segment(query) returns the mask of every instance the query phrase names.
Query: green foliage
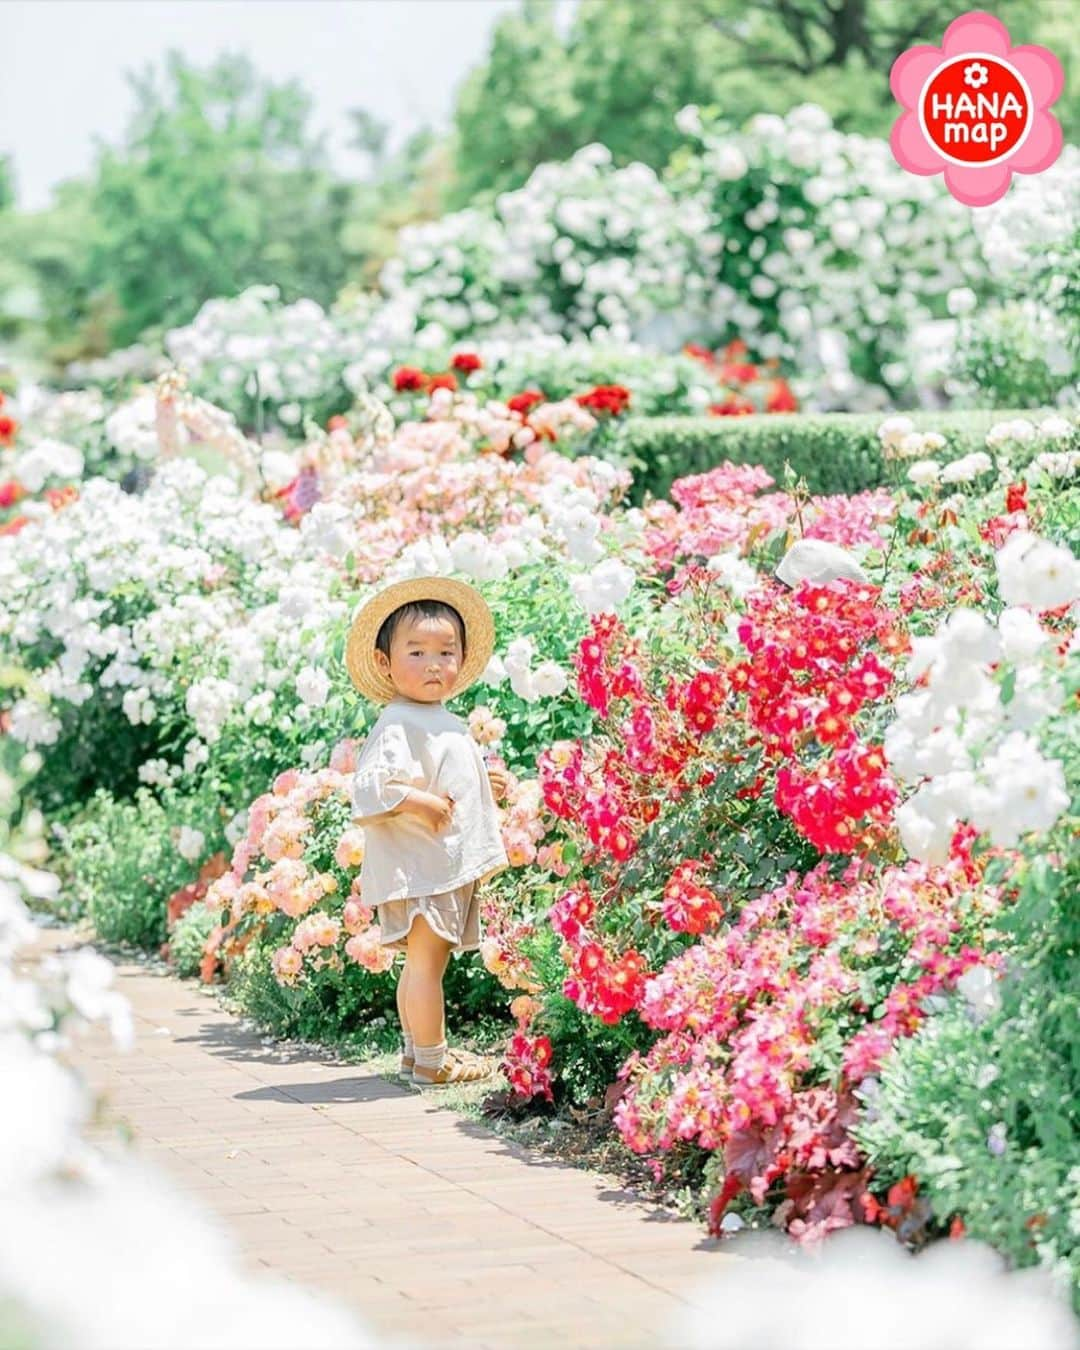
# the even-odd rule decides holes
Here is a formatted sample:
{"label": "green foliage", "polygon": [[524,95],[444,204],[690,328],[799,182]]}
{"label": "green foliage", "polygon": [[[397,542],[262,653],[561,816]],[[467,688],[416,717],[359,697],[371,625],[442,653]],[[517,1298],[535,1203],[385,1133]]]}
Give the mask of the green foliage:
{"label": "green foliage", "polygon": [[1051,403],[1074,383],[1077,371],[1067,352],[1061,351],[1061,360],[1054,362],[1048,349],[1048,330],[1054,321],[1051,315],[1040,308],[1017,302],[991,309],[966,327],[958,344],[956,378],[976,388],[980,402],[997,407],[1036,406]]}
{"label": "green foliage", "polygon": [[[401,963],[388,972],[376,975],[348,960],[341,969],[313,970],[298,986],[282,987],[273,976],[271,957],[278,940],[267,934],[249,943],[229,971],[229,992],[239,1008],[262,1027],[279,1036],[322,1042],[356,1049],[385,1051],[399,1044],[400,1033],[396,1007],[396,989]],[[443,984],[451,1034],[458,1035],[479,1025],[486,1029],[505,1010],[506,992],[484,968],[476,954],[452,955]]]}
{"label": "green foliage", "polygon": [[33,212],[8,211],[0,215],[0,336],[16,344],[24,356],[39,361],[49,358],[59,361],[106,354],[111,345],[107,331],[108,299],[91,295],[94,287],[87,270],[89,249],[94,230],[89,184],[71,181],[57,187],[51,208]]}
{"label": "green foliage", "polygon": [[126,943],[156,949],[166,937],[166,901],[177,889],[193,880],[196,867],[178,854],[175,841],[181,824],[192,823],[176,802],[162,803],[147,789],[142,787],[131,801],[118,801],[102,790],[96,793],[79,819],[65,827],[57,827],[59,842],[53,865],[63,880],[66,898],[80,912],[88,913],[102,939]]}
{"label": "green foliage", "polygon": [[521,10],[504,18],[495,27],[490,55],[471,75],[462,88],[455,115],[455,178],[447,202],[451,207],[466,205],[477,193],[502,191],[520,186],[539,162],[567,158],[580,144],[574,123],[579,109],[572,90],[572,73],[554,22],[552,0],[525,0]]}
{"label": "green foliage", "polygon": [[177,922],[169,938],[169,957],[178,974],[183,977],[191,977],[198,974],[205,944],[218,921],[218,915],[199,902],[189,907]]}
{"label": "green foliage", "polygon": [[[727,460],[739,464],[760,464],[779,482],[783,480],[785,463],[817,493],[853,493],[888,481],[877,433],[883,414],[780,414],[707,419],[686,417],[626,420],[609,456],[634,471],[633,501],[640,504],[646,492],[666,499],[673,481],[685,475],[704,472]],[[948,446],[936,456],[945,461],[984,448],[985,434],[994,423],[1011,418],[1037,418],[1040,413],[978,410],[966,412],[918,412],[910,414],[917,430],[937,430],[947,438]]]}
{"label": "green foliage", "polygon": [[[514,638],[530,637],[541,656],[569,669],[575,648],[589,628],[587,617],[570,590],[566,573],[540,562],[516,569],[503,580],[484,583],[482,589],[494,616],[497,649],[504,649]],[[575,698],[548,698],[529,703],[514,692],[508,680],[496,686],[478,683],[451,702],[451,711],[465,719],[476,705],[484,705],[508,724],[501,753],[512,772],[533,775],[537,747],[586,734],[592,723],[592,712]]]}
{"label": "green foliage", "polygon": [[593,1015],[585,1013],[560,992],[567,970],[559,954],[560,939],[545,922],[533,937],[524,941],[523,948],[533,962],[537,977],[544,989],[542,1011],[530,1027],[530,1035],[548,1035],[553,1047],[552,1074],[556,1100],[583,1106],[597,1098],[602,1099],[607,1088],[615,1082],[618,1069],[634,1050],[644,1051],[655,1039],[655,1033],[644,1025],[636,1015],[624,1017],[614,1025],[606,1025]]}
{"label": "green foliage", "polygon": [[174,52],[167,57],[164,89],[151,72],[133,81],[139,104],[122,149],[102,152],[91,199],[96,228],[88,266],[97,286],[117,297],[122,313],[111,329],[116,344],[131,342],[150,325],[172,326],[188,321],[206,299],[235,293],[250,284],[274,280],[287,301],[306,296],[328,304],[344,279],[344,259],[338,238],[350,190],[329,175],[323,146],[307,130],[311,99],[295,81],[278,86],[260,79],[246,57],[222,57],[201,71]]}

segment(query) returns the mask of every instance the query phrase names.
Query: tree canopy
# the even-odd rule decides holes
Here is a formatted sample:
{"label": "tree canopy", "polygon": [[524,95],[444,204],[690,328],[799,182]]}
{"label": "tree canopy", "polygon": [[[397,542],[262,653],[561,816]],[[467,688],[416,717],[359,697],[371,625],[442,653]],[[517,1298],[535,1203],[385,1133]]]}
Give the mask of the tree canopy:
{"label": "tree canopy", "polygon": [[351,190],[329,172],[322,143],[307,130],[311,99],[296,82],[276,85],[260,79],[246,57],[222,57],[203,72],[170,52],[162,84],[151,71],[132,80],[138,104],[122,147],[101,149],[90,201],[97,227],[87,263],[98,287],[114,295],[120,311],[111,336],[119,343],[131,342],[148,326],[187,322],[206,299],[234,293],[248,284],[273,280],[288,300],[303,295],[328,303],[344,280],[345,262],[338,238]]}
{"label": "tree canopy", "polygon": [[[940,43],[944,29],[958,14],[954,0],[684,0],[648,4],[638,0],[580,0],[565,38],[557,31],[552,0],[524,0],[522,8],[497,24],[487,58],[466,80],[456,107],[453,203],[520,186],[539,162],[562,158],[594,140],[608,145],[619,164],[638,160],[662,169],[679,140],[673,116],[688,103],[715,107],[737,124],[757,112],[784,112],[799,102],[820,102],[844,131],[886,137],[898,112],[887,83],[894,58],[916,42]],[[1018,42],[1045,42],[1068,68],[1080,54],[1080,41],[1070,0],[1002,0],[994,9]],[[1080,130],[1080,91],[1067,92],[1055,107],[1068,136]]]}

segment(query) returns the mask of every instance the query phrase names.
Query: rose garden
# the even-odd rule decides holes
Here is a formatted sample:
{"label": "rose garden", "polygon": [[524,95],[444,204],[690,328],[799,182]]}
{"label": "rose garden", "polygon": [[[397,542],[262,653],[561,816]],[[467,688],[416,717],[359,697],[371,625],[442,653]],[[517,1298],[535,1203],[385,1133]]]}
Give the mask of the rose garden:
{"label": "rose garden", "polygon": [[[15,957],[37,921],[81,926],[109,956],[166,958],[176,979],[202,982],[264,1033],[377,1059],[395,1048],[393,961],[358,882],[365,838],[349,821],[348,779],[376,711],[351,689],[342,656],[351,615],[388,578],[454,574],[478,585],[496,615],[497,651],[482,680],[451,705],[512,778],[500,818],[510,866],[485,891],[482,951],[450,966],[447,1001],[454,1034],[500,1059],[500,1074],[454,1106],[505,1132],[570,1132],[714,1238],[768,1228],[813,1251],[854,1225],[888,1230],[909,1251],[978,1241],[1075,1299],[1080,1262],[1078,911],[1080,427],[1075,398],[1078,155],[975,212],[894,165],[885,142],[840,132],[811,104],[733,131],[688,107],[668,170],[616,165],[602,144],[537,168],[523,188],[403,231],[375,286],[325,307],[265,285],[210,302],[153,348],[123,349],[48,381],[11,377],[0,410],[0,786],[6,823],[0,901],[0,1047],[6,1079],[29,1084],[0,1138],[30,1161],[0,1183],[6,1207],[36,1206],[79,1138],[60,1064],[66,1031],[87,1018],[127,1025],[103,954],[16,974]],[[870,579],[785,587],[773,575],[787,547],[802,537],[843,545]]]}

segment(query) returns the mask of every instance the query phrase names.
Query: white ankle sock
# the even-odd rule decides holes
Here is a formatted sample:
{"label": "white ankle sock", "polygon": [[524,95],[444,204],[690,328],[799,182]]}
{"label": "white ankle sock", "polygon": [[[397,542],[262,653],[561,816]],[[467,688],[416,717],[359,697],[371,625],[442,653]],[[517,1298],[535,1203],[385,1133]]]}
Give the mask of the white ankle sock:
{"label": "white ankle sock", "polygon": [[413,1057],[414,1053],[414,1042],[410,1033],[403,1031],[403,1054],[408,1057]]}
{"label": "white ankle sock", "polygon": [[445,1040],[435,1045],[429,1046],[416,1045],[414,1050],[416,1066],[437,1070],[441,1067],[447,1051],[447,1044]]}

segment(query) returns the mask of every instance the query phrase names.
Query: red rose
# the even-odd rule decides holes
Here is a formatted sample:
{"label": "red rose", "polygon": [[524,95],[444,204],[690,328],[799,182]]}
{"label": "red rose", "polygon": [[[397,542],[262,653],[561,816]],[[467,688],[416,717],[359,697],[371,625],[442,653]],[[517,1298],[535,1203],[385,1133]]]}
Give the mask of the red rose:
{"label": "red rose", "polygon": [[481,369],[483,364],[481,358],[474,352],[459,352],[454,355],[451,362],[452,369],[468,374]]}
{"label": "red rose", "polygon": [[20,484],[14,480],[0,484],[0,509],[6,509],[15,504],[24,494],[23,490]]}
{"label": "red rose", "polygon": [[0,415],[0,445],[9,445],[13,443],[18,427],[18,423],[11,417],[4,415]]}
{"label": "red rose", "polygon": [[753,414],[756,410],[752,402],[746,398],[732,394],[721,403],[709,405],[708,412],[714,416],[735,416]]}
{"label": "red rose", "polygon": [[393,372],[392,380],[395,391],[415,391],[422,390],[427,382],[427,376],[421,369],[410,366],[401,366]]}
{"label": "red rose", "polygon": [[776,379],[772,384],[766,402],[765,412],[776,414],[797,412],[798,408],[798,402],[787,383],[784,379]]}
{"label": "red rose", "polygon": [[722,384],[749,384],[758,378],[758,372],[755,365],[743,362],[724,362],[719,368],[718,377]]}
{"label": "red rose", "polygon": [[1027,507],[1027,486],[1026,481],[1022,480],[1020,482],[1009,485],[1006,494],[1006,513],[1026,511]]}
{"label": "red rose", "polygon": [[507,406],[510,410],[523,416],[527,416],[532,409],[544,401],[546,397],[542,391],[535,389],[527,389],[507,399]]}
{"label": "red rose", "polygon": [[429,393],[439,389],[447,389],[455,392],[459,388],[457,379],[451,372],[446,372],[430,377],[427,383],[427,389]]}
{"label": "red rose", "polygon": [[631,391],[622,385],[598,385],[587,393],[576,396],[575,401],[581,406],[591,411],[610,414],[614,416],[620,415],[629,405],[631,398]]}

